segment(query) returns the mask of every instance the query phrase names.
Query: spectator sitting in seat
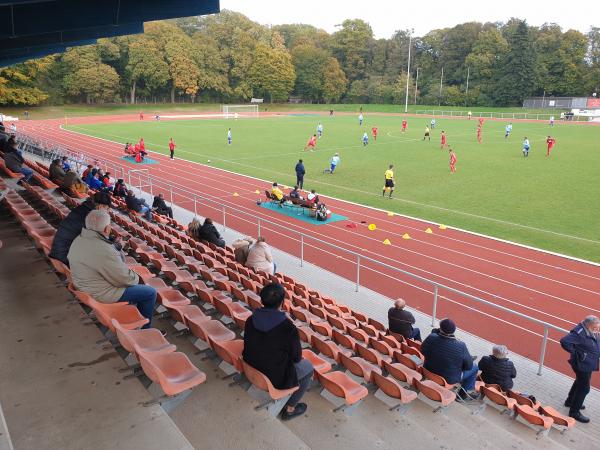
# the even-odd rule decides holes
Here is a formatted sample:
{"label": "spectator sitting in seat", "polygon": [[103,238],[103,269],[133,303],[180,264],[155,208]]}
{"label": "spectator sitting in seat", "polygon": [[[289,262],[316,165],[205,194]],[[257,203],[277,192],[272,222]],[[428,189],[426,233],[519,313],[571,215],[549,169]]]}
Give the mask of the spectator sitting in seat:
{"label": "spectator sitting in seat", "polygon": [[[122,253],[116,249],[109,238],[110,228],[110,217],[107,211],[101,210],[93,210],[85,218],[85,228],[81,230],[81,234],[74,240],[68,253],[72,279],[75,288],[89,294],[96,300],[102,303],[126,302],[136,306],[142,315],[151,321],[156,301],[156,291],[153,287],[145,285],[139,285],[139,276],[125,264]],[[150,322],[143,327],[150,328]]]}
{"label": "spectator sitting in seat", "polygon": [[21,185],[23,181],[29,183],[34,173],[32,169],[24,165],[25,161],[22,155],[18,151],[16,143],[13,138],[13,143],[10,142],[12,138],[9,139],[8,148],[5,153],[4,158],[5,164],[7,168],[13,172],[20,173],[24,176],[16,183]]}
{"label": "spectator sitting in seat", "polygon": [[90,173],[93,169],[93,165],[89,164],[88,163],[87,167],[82,174],[81,177],[84,181],[85,182],[88,177]]}
{"label": "spectator sitting in seat", "polygon": [[63,169],[60,159],[54,159],[49,167],[49,179],[57,184],[62,185],[66,173]]}
{"label": "spectator sitting in seat", "polygon": [[314,189],[313,188],[309,194],[308,193],[307,200],[307,204],[312,207],[313,206],[317,206],[320,201],[318,195]]}
{"label": "spectator sitting in seat", "polygon": [[126,205],[128,209],[137,212],[141,213],[147,220],[152,221],[152,213],[150,207],[146,203],[144,199],[139,198],[135,197],[135,196],[132,190],[128,190],[126,198]]}
{"label": "spectator sitting in seat", "polygon": [[113,195],[116,197],[121,197],[125,198],[127,195],[127,189],[123,179],[118,179],[114,186],[113,191]]}
{"label": "spectator sitting in seat", "polygon": [[234,250],[235,260],[242,265],[246,264],[250,248],[255,242],[253,238],[249,237],[245,237],[240,239],[237,239],[231,244]]}
{"label": "spectator sitting in seat", "polygon": [[414,316],[408,311],[404,310],[406,303],[401,297],[395,301],[394,307],[388,310],[388,314],[389,330],[392,335],[397,334],[405,338],[414,339],[421,341],[421,337],[419,328],[414,328],[415,320]]}
{"label": "spectator sitting in seat", "polygon": [[62,159],[62,168],[65,173],[69,172],[71,169],[71,167],[68,161],[68,157],[67,156],[63,156]]}
{"label": "spectator sitting in seat", "polygon": [[[61,221],[55,234],[49,256],[60,261],[68,266],[69,262],[67,256],[71,245],[74,239],[80,234],[85,224],[85,219],[92,210],[109,210],[111,205],[111,197],[109,192],[98,191],[93,196],[87,199],[69,213],[66,218]],[[120,246],[118,239],[115,243]]]}
{"label": "spectator sitting in seat", "polygon": [[282,191],[278,186],[278,182],[274,182],[272,186],[271,193],[274,198],[279,202],[280,207],[284,207],[281,205],[285,202],[285,197]]}
{"label": "spectator sitting in seat", "polygon": [[245,265],[257,271],[260,270],[272,275],[275,273],[276,265],[273,261],[271,251],[264,237],[259,236],[256,242],[249,250],[248,256]]}
{"label": "spectator sitting in seat", "polygon": [[168,206],[165,201],[162,193],[158,193],[160,194],[154,197],[152,207],[157,213],[162,215],[166,215],[172,219],[173,215],[172,208]]}
{"label": "spectator sitting in seat", "polygon": [[103,189],[104,185],[100,179],[101,173],[101,171],[98,171],[94,172],[95,168],[88,176],[88,181],[87,183],[90,188],[94,190],[98,190]]}
{"label": "spectator sitting in seat", "polygon": [[62,188],[64,191],[68,191],[71,189],[78,193],[83,193],[83,194],[87,193],[87,186],[78,175],[75,171],[68,171],[65,176],[62,183]]}
{"label": "spectator sitting in seat", "polygon": [[195,218],[188,224],[187,230],[187,234],[191,237],[196,240],[200,240],[199,233],[199,231],[202,225],[199,219]]}
{"label": "spectator sitting in seat", "polygon": [[211,218],[206,218],[202,226],[198,229],[197,234],[197,238],[203,240],[207,241],[219,247],[224,248],[225,246],[225,240],[221,236],[214,225]]}
{"label": "spectator sitting in seat", "polygon": [[105,172],[107,173],[100,176],[102,176],[101,180],[103,184],[103,186],[110,189],[112,188],[110,180],[110,172]]}
{"label": "spectator sitting in seat", "polygon": [[474,392],[475,382],[478,370],[478,365],[474,363],[465,343],[457,339],[454,334],[456,330],[456,324],[451,320],[446,318],[440,321],[439,329],[433,329],[431,333],[422,343],[421,350],[425,358],[424,365],[425,369],[445,378],[448,383],[453,384],[461,383],[462,388],[458,395],[464,400],[470,400],[478,397],[478,393]]}
{"label": "spectator sitting in seat", "polygon": [[299,385],[299,390],[294,392],[287,402],[281,416],[282,420],[288,420],[301,415],[306,411],[308,405],[299,402],[309,387],[313,374],[313,368],[311,362],[302,358],[302,350],[298,331],[296,327],[281,308],[284,301],[285,289],[279,284],[274,283],[266,286],[262,289],[260,294],[263,307],[255,310],[245,324],[243,359],[248,364],[263,373],[277,389],[288,389]]}
{"label": "spectator sitting in seat", "polygon": [[513,362],[508,359],[508,348],[504,345],[494,345],[492,351],[492,355],[488,356],[483,356],[479,361],[478,366],[481,371],[481,377],[485,384],[498,384],[504,392],[513,388],[513,380],[516,376],[516,370]]}

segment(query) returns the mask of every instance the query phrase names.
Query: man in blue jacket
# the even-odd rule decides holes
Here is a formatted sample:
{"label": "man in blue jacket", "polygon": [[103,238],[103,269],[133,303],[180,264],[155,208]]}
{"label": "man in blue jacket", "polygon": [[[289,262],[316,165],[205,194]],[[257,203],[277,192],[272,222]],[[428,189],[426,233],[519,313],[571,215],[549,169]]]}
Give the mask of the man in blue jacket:
{"label": "man in blue jacket", "polygon": [[474,390],[478,367],[473,361],[474,359],[470,354],[465,343],[457,339],[454,335],[456,328],[455,322],[447,318],[440,321],[439,329],[434,329],[428,337],[422,343],[421,351],[425,357],[424,368],[445,378],[448,383],[453,384],[461,383],[462,388],[458,394],[462,399],[467,400],[477,398],[478,394]]}
{"label": "man in blue jacket", "polygon": [[303,181],[305,173],[305,168],[303,164],[303,160],[301,158],[296,165],[295,168],[297,179],[296,185],[301,189],[303,189]]}
{"label": "man in blue jacket", "polygon": [[575,380],[570,390],[567,398],[565,402],[565,406],[570,407],[569,416],[582,423],[587,423],[591,420],[579,411],[586,408],[582,404],[590,390],[590,383],[592,372],[599,371],[600,347],[600,342],[597,335],[600,331],[600,319],[595,316],[588,316],[565,336],[560,341],[561,347],[570,354],[569,362],[575,374]]}

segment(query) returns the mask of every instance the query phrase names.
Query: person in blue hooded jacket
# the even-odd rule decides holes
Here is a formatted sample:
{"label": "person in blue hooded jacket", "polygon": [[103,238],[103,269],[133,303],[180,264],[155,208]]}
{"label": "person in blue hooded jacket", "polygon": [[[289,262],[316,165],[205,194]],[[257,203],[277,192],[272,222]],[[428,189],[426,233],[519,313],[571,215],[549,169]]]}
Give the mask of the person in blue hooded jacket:
{"label": "person in blue hooded jacket", "polygon": [[591,420],[579,412],[586,407],[582,404],[590,390],[591,373],[599,370],[600,348],[600,342],[598,334],[600,331],[600,319],[595,316],[588,316],[565,336],[560,341],[561,347],[570,354],[569,362],[575,374],[575,380],[569,392],[564,406],[569,407],[569,416],[582,423],[587,423]]}
{"label": "person in blue hooded jacket", "polygon": [[255,310],[245,324],[243,359],[248,364],[263,373],[277,389],[287,389],[299,386],[286,403],[281,415],[282,420],[288,420],[303,414],[307,409],[307,405],[299,402],[309,387],[313,374],[313,368],[311,362],[302,358],[302,350],[298,331],[296,327],[281,308],[284,300],[285,291],[282,285],[277,283],[273,283],[264,287],[260,294],[263,307]]}

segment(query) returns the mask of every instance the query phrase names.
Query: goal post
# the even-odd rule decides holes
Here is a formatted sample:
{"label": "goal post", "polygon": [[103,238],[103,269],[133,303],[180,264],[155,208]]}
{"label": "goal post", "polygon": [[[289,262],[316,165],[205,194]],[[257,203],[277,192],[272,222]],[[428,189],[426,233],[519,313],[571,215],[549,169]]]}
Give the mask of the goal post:
{"label": "goal post", "polygon": [[222,113],[225,119],[226,118],[251,117],[259,117],[259,104],[248,104],[246,105],[222,105]]}

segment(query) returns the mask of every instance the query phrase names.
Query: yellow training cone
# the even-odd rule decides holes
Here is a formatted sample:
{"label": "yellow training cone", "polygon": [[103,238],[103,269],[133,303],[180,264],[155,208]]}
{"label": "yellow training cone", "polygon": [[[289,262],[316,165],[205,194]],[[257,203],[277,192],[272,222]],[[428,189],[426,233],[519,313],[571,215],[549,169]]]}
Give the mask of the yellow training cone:
{"label": "yellow training cone", "polygon": [[425,231],[425,233],[429,234],[433,234],[433,232],[431,228],[427,228]]}
{"label": "yellow training cone", "polygon": [[372,231],[376,230],[376,228],[377,228],[375,224],[371,223],[373,224],[369,224],[368,227],[369,230]]}
{"label": "yellow training cone", "polygon": [[256,189],[254,193],[256,194],[260,194],[260,192],[257,188],[257,191]]}
{"label": "yellow training cone", "polygon": [[445,230],[447,227],[445,225],[441,224],[439,225],[439,229]]}
{"label": "yellow training cone", "polygon": [[411,239],[410,235],[407,233],[406,233],[401,237],[406,240]]}
{"label": "yellow training cone", "polygon": [[384,245],[391,245],[391,243],[389,239],[385,239],[383,242]]}
{"label": "yellow training cone", "polygon": [[392,212],[387,212],[387,215],[391,217],[392,216],[394,216],[394,213]]}
{"label": "yellow training cone", "polygon": [[236,192],[234,192],[233,195],[234,197],[238,197],[240,195]]}

